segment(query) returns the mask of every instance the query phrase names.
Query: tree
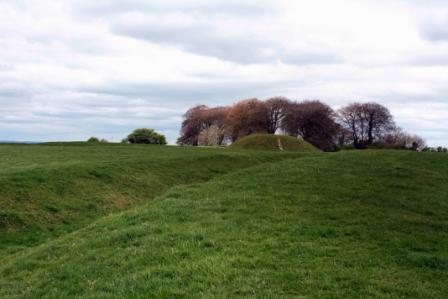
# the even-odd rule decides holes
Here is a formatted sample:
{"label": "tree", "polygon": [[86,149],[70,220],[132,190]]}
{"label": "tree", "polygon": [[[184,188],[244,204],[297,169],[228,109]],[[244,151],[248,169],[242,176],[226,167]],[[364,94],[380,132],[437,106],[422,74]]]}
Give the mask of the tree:
{"label": "tree", "polygon": [[211,126],[201,131],[201,132],[198,137],[198,145],[201,146],[218,146],[222,144],[222,137],[224,134],[223,129],[222,129],[217,125],[211,125]]}
{"label": "tree", "polygon": [[152,129],[142,128],[134,130],[131,134],[129,134],[127,138],[130,143],[141,144],[158,144],[163,145],[167,144],[165,136],[156,132]]}
{"label": "tree", "polygon": [[426,147],[426,141],[421,137],[417,135],[411,135],[412,144],[411,149],[415,151],[420,151],[424,148]]}
{"label": "tree", "polygon": [[381,139],[386,134],[395,127],[392,115],[386,107],[376,103],[352,103],[345,107],[341,108],[338,112],[340,121],[342,125],[351,135],[351,141],[356,148],[363,148],[374,143],[374,141]]}
{"label": "tree", "polygon": [[426,148],[426,144],[425,140],[421,137],[417,135],[412,135],[406,132],[399,127],[395,127],[388,132],[385,136],[384,139],[379,141],[380,145],[384,145],[386,147],[401,149],[410,149],[416,151],[421,151]]}
{"label": "tree", "polygon": [[228,133],[232,141],[236,141],[238,138],[256,133],[267,133],[268,121],[268,110],[265,103],[255,98],[252,99],[242,100],[233,105],[229,110],[226,121]]}
{"label": "tree", "polygon": [[203,122],[205,111],[209,109],[206,105],[198,105],[192,108],[191,108],[184,114],[181,129],[180,136],[177,141],[178,144],[184,144],[196,146],[198,145],[198,137],[200,133],[203,128]]}
{"label": "tree", "polygon": [[99,138],[93,136],[91,137],[87,140],[87,142],[92,143],[98,143],[100,142]]}
{"label": "tree", "polygon": [[282,127],[282,122],[286,114],[290,102],[287,98],[283,97],[274,97],[265,101],[266,106],[268,115],[267,116],[267,132],[271,134],[275,134],[278,129]]}
{"label": "tree", "polygon": [[371,145],[374,142],[375,138],[380,138],[384,134],[395,127],[394,121],[392,116],[389,110],[385,107],[379,104],[375,103],[366,103],[362,105],[364,114],[367,121],[367,144]]}
{"label": "tree", "polygon": [[202,131],[206,130],[212,126],[216,126],[218,128],[217,132],[219,132],[218,141],[218,146],[223,143],[225,136],[225,130],[227,114],[229,109],[228,107],[220,107],[210,108],[204,105],[198,105],[188,110],[184,115],[184,118],[181,129],[181,134],[177,141],[178,144],[186,144],[196,146],[198,145],[198,138]]}
{"label": "tree", "polygon": [[306,101],[299,103],[294,103],[290,104],[282,125],[283,129],[288,135],[296,137],[300,136],[307,141],[322,150],[328,151],[337,148],[340,126],[335,122],[336,115],[332,108],[316,99],[315,101]]}
{"label": "tree", "polygon": [[361,104],[357,103],[354,103],[340,109],[339,108],[338,115],[341,123],[343,127],[351,136],[346,139],[350,140],[357,149],[362,145],[360,141],[364,132],[364,127],[359,125],[359,123],[365,123],[358,118],[360,118]]}
{"label": "tree", "polygon": [[226,131],[226,121],[229,110],[229,107],[214,107],[216,108],[211,108],[205,111],[204,116],[204,120],[203,127],[202,131],[207,131],[209,135],[212,134],[216,137],[212,145],[223,145],[225,137]]}

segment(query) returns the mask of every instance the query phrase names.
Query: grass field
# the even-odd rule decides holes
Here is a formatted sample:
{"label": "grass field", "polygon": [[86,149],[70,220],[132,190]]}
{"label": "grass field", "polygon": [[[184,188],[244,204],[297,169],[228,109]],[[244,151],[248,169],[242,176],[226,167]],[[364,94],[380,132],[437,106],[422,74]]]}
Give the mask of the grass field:
{"label": "grass field", "polygon": [[54,143],[46,145],[0,145],[0,260],[3,255],[28,247],[36,245],[43,241],[79,228],[102,216],[121,210],[130,208],[142,202],[146,202],[161,194],[173,186],[206,181],[217,175],[266,162],[276,161],[296,157],[290,154],[277,155],[266,153],[236,152],[227,151],[223,149],[189,148],[129,145],[91,145],[84,143]]}
{"label": "grass field", "polygon": [[348,151],[336,153],[311,153],[307,154],[145,146],[89,146],[73,145],[23,146],[0,146],[1,216],[0,298],[291,298],[448,298],[448,154],[398,151]]}

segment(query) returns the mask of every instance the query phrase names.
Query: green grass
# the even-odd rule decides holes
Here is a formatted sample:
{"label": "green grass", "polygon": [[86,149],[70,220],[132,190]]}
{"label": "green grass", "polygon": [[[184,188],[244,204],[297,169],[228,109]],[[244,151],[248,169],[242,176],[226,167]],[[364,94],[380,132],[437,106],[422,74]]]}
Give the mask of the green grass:
{"label": "green grass", "polygon": [[[211,179],[172,188],[166,193],[150,201],[142,202],[129,210],[103,217],[83,228],[9,255],[0,260],[0,298],[254,298],[448,298],[448,155],[394,151],[352,151],[327,154],[298,155],[293,159],[268,158],[265,163],[215,176]],[[185,149],[184,155],[207,155],[199,149]],[[246,160],[264,154],[247,152]],[[211,155],[225,155],[219,150]],[[242,152],[229,152],[230,157]]]}
{"label": "green grass", "polygon": [[304,140],[296,138],[289,136],[285,136],[269,134],[254,134],[242,138],[238,140],[230,146],[230,148],[237,149],[261,150],[272,151],[284,151],[307,152],[316,152],[318,151],[315,147]]}
{"label": "green grass", "polygon": [[173,186],[207,181],[217,175],[266,162],[292,158],[297,156],[288,154],[280,155],[265,153],[259,154],[231,151],[224,149],[199,149],[184,147],[175,147],[104,144],[94,146],[84,143],[53,143],[49,145],[0,145],[0,261],[3,256],[50,239],[82,227],[102,216],[146,202],[163,193]]}

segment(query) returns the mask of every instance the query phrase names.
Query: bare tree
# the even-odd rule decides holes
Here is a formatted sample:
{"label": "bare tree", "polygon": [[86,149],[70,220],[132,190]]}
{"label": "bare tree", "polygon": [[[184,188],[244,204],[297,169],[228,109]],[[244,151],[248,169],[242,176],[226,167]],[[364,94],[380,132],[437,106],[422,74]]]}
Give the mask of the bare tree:
{"label": "bare tree", "polygon": [[315,100],[316,101],[306,101],[299,103],[294,103],[290,104],[282,125],[283,129],[287,134],[295,137],[299,136],[322,150],[332,150],[335,148],[338,141],[339,134],[339,126],[335,120],[336,114],[329,106],[319,101]]}
{"label": "bare tree", "polygon": [[209,131],[216,135],[217,141],[216,139],[216,144],[211,145],[222,145],[224,141],[225,137],[226,129],[226,122],[227,116],[229,112],[229,107],[214,107],[205,112],[204,121],[205,122],[204,129],[205,130],[211,129],[213,126],[214,128]]}
{"label": "bare tree", "polygon": [[375,139],[375,138],[379,138],[395,127],[394,121],[392,116],[389,110],[385,107],[379,104],[375,103],[366,103],[362,104],[364,116],[367,122],[367,144],[372,145]]}
{"label": "bare tree", "polygon": [[268,114],[267,125],[267,132],[271,134],[275,134],[278,129],[281,128],[282,122],[286,114],[288,107],[291,101],[284,97],[274,97],[265,101],[266,106]]}
{"label": "bare tree", "polygon": [[379,139],[395,127],[392,116],[387,108],[377,103],[352,103],[345,107],[341,108],[338,112],[340,121],[345,130],[349,131],[351,136],[351,141],[356,148],[364,148],[365,146],[373,144],[374,141]]}
{"label": "bare tree", "polygon": [[222,144],[222,140],[223,140],[222,136],[224,135],[223,129],[219,127],[220,126],[214,124],[207,128],[201,131],[198,137],[198,145],[201,146],[218,146]]}
{"label": "bare tree", "polygon": [[412,145],[411,149],[415,151],[422,151],[425,147],[426,149],[427,145],[425,139],[420,136],[416,135],[411,135]]}
{"label": "bare tree", "polygon": [[357,103],[354,103],[340,109],[339,109],[338,113],[340,121],[345,130],[351,135],[351,138],[348,138],[348,140],[351,140],[356,148],[361,148],[362,142],[364,136],[364,132],[365,120],[362,119],[361,104]]}
{"label": "bare tree", "polygon": [[396,127],[388,132],[384,137],[384,140],[380,141],[386,147],[401,149],[410,149],[415,151],[419,151],[423,150],[426,146],[425,140],[421,137],[417,135],[413,135],[406,132],[399,127]]}

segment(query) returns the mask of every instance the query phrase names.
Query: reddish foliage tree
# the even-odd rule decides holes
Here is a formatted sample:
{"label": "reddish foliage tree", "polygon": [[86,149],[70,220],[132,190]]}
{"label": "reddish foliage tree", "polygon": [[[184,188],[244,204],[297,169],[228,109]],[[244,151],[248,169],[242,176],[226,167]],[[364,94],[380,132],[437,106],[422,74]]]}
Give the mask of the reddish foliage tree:
{"label": "reddish foliage tree", "polygon": [[304,139],[320,149],[325,151],[334,150],[338,141],[340,127],[335,120],[336,114],[329,106],[319,101],[315,100],[316,101],[306,101],[299,103],[294,103],[290,104],[282,125],[283,129],[288,135],[295,136],[300,136]]}
{"label": "reddish foliage tree", "polygon": [[241,137],[256,133],[266,133],[267,131],[268,117],[267,119],[268,111],[264,102],[254,98],[240,101],[233,105],[230,109],[226,120],[228,133],[232,141],[234,141]]}
{"label": "reddish foliage tree", "polygon": [[224,130],[228,111],[229,107],[220,107],[210,108],[204,105],[197,105],[187,111],[184,115],[184,119],[182,123],[181,131],[181,135],[176,142],[179,144],[184,144],[196,146],[198,145],[198,138],[201,132],[211,127],[212,125],[217,127],[221,133],[218,139],[219,143],[218,145],[222,144],[224,137]]}
{"label": "reddish foliage tree", "polygon": [[178,144],[184,144],[196,146],[198,145],[198,137],[200,133],[203,128],[203,121],[205,112],[210,108],[204,105],[198,105],[192,108],[191,108],[184,114],[181,129],[180,136],[177,141]]}

